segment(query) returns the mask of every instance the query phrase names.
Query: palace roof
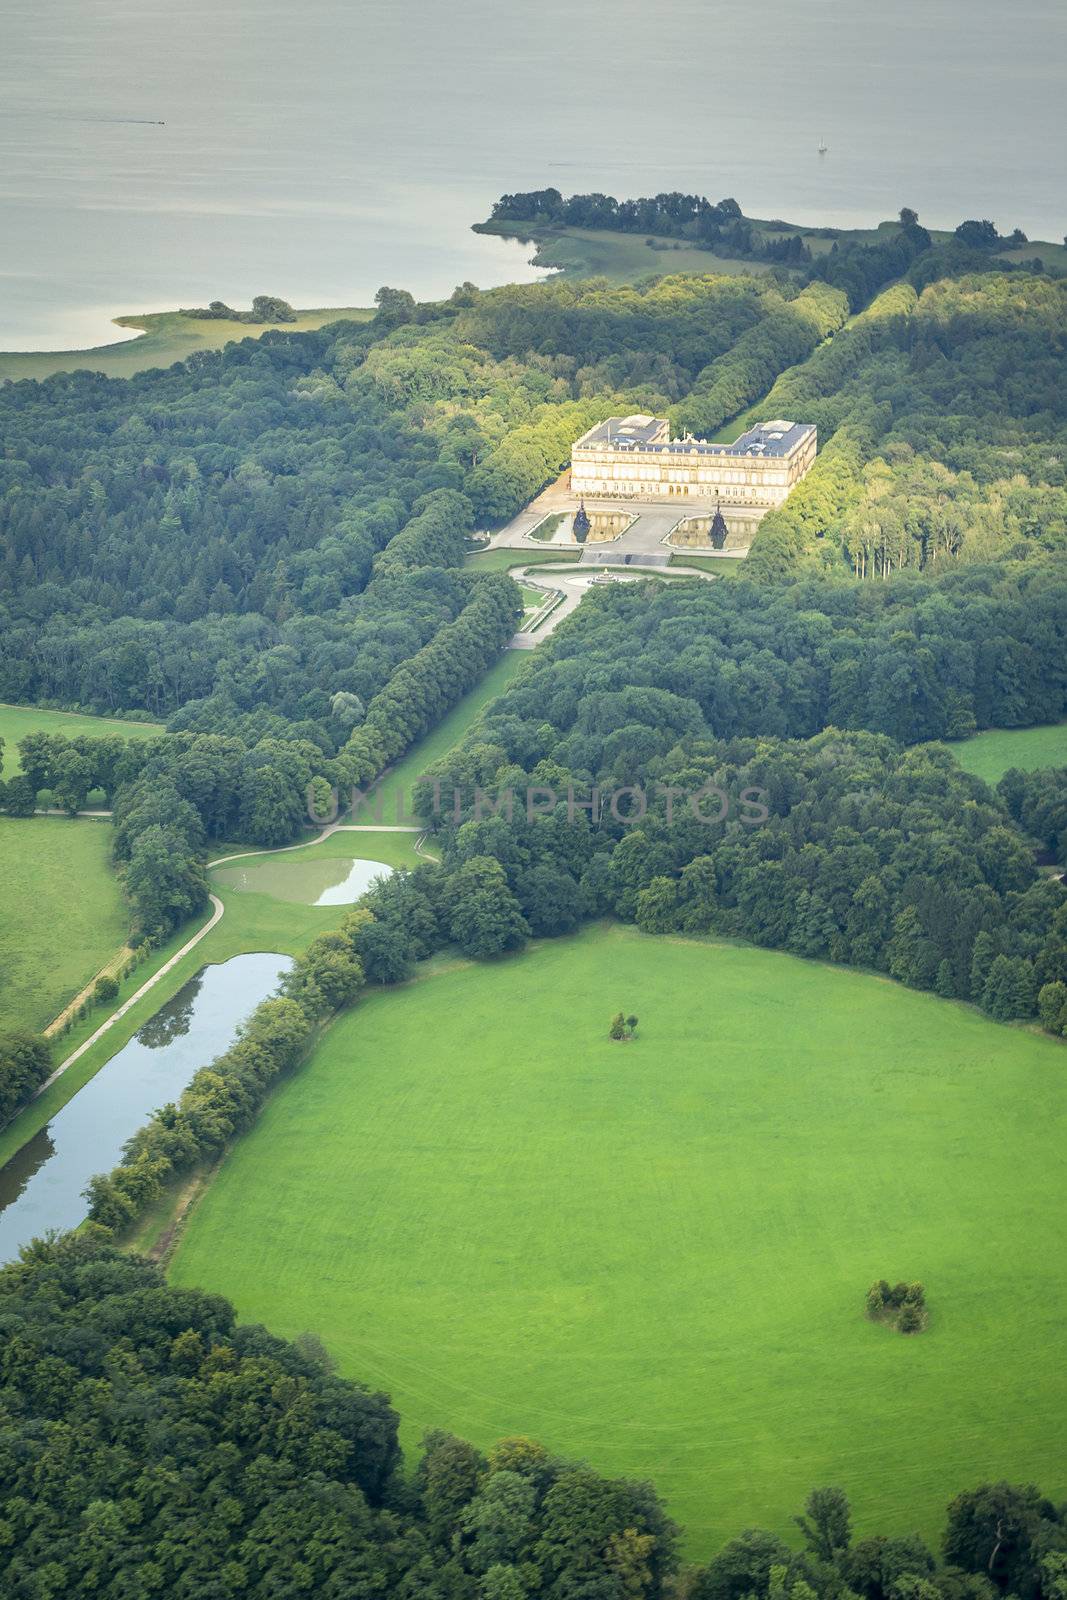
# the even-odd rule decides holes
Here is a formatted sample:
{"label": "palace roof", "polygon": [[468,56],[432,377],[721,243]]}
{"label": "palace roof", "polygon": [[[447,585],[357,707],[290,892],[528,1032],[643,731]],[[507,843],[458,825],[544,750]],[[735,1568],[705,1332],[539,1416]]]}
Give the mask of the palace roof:
{"label": "palace roof", "polygon": [[709,455],[735,457],[788,457],[814,429],[814,425],[777,420],[759,424],[749,429],[731,444],[717,444],[688,437],[670,441],[668,421],[640,415],[623,418],[611,418],[589,430],[577,443],[575,448],[607,447],[615,451],[683,455]]}

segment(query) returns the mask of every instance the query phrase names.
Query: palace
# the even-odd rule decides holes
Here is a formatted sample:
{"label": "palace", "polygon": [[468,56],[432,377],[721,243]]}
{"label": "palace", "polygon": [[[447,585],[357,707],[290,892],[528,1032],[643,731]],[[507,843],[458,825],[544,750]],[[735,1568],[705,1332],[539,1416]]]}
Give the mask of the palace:
{"label": "palace", "polygon": [[670,496],[708,505],[719,501],[730,527],[753,527],[768,511],[782,503],[794,485],[808,472],[816,456],[816,426],[779,420],[753,426],[730,445],[710,443],[690,436],[671,441],[668,420],[638,414],[623,418],[611,418],[587,431],[571,448],[571,492],[586,499],[633,499],[657,501]]}

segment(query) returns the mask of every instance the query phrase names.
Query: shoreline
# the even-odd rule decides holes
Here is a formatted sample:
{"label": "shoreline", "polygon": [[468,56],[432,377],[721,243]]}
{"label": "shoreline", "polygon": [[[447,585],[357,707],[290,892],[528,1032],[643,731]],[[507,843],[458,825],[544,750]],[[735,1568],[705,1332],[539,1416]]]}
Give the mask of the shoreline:
{"label": "shoreline", "polygon": [[120,313],[111,319],[112,326],[131,332],[106,344],[84,348],[0,352],[0,385],[6,380],[41,379],[60,372],[93,371],[112,377],[128,377],[152,368],[169,366],[198,351],[217,350],[234,341],[259,338],[268,331],[307,332],[337,321],[367,321],[374,315],[374,307],[340,307],[297,308],[294,321],[285,323],[245,323],[234,320],[187,316],[179,309]]}

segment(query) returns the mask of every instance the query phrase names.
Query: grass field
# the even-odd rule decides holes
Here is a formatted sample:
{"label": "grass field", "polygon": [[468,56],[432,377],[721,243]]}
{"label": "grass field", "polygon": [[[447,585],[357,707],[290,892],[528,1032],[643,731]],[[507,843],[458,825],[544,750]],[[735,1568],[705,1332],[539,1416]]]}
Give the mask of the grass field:
{"label": "grass field", "polygon": [[526,626],[544,605],[549,597],[545,590],[521,583],[520,588],[523,597],[524,611],[521,625]]}
{"label": "grass field", "polygon": [[[235,321],[184,317],[178,310],[159,313],[123,316],[113,319],[118,327],[142,329],[144,333],[138,338],[85,350],[22,352],[0,352],[0,383],[5,379],[44,378],[55,372],[89,369],[113,377],[126,377],[154,367],[167,367],[197,351],[217,349],[234,340],[261,337],[270,325],[250,325]],[[298,311],[294,322],[276,326],[287,332],[308,331],[338,320],[368,320],[374,313],[373,308],[316,308]]]}
{"label": "grass field", "polygon": [[1006,770],[1013,767],[1026,771],[1049,767],[1067,767],[1067,722],[1029,728],[1006,730],[990,730],[950,746],[960,766],[994,785]]}
{"label": "grass field", "polygon": [[717,578],[736,578],[739,574],[741,565],[739,561],[711,556],[703,556],[698,553],[676,550],[669,556],[669,568],[684,567],[691,567],[697,570],[713,574]]}
{"label": "grass field", "polygon": [[150,737],[164,732],[161,724],[135,722],[19,706],[0,704],[0,738],[3,742],[2,774],[6,779],[21,771],[17,743],[29,734],[41,732],[72,737],[83,735],[116,735],[127,738]]}
{"label": "grass field", "polygon": [[[1061,1429],[1067,1389],[1060,1337],[1067,1301],[1060,1221],[1066,1200],[1067,1056],[1056,1042],[876,978],[746,947],[647,937],[614,925],[542,945],[505,963],[462,965],[369,999],[333,1025],[309,1065],[279,1090],[192,1215],[171,1269],[172,1281],[220,1292],[281,1335],[318,1331],[345,1373],[385,1387],[400,1409],[408,1448],[428,1426],[452,1429],[481,1443],[525,1432],[602,1470],[652,1478],[687,1531],[693,1556],[752,1523],[786,1532],[812,1485],[840,1483],[852,1498],[858,1532],[937,1532],[952,1494],[989,1477],[1039,1482],[1053,1498],[1067,1491]],[[865,1288],[878,1276],[924,1280],[932,1313],[929,1331],[909,1340],[863,1317]],[[621,1045],[607,1041],[609,1015],[631,1005],[642,1017],[637,1039]]]}
{"label": "grass field", "polygon": [[12,1025],[40,1031],[124,944],[128,924],[122,895],[110,864],[111,828],[106,822],[54,817],[0,818],[0,880],[3,890],[0,918],[0,1028]]}

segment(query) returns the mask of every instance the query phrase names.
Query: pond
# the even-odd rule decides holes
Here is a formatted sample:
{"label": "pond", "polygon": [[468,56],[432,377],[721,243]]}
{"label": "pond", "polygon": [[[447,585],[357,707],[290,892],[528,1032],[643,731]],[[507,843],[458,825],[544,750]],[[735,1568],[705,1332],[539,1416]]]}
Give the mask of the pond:
{"label": "pond", "polygon": [[127,1141],[157,1108],[178,1097],[198,1070],[228,1048],[238,1028],[261,1001],[273,993],[292,960],[271,952],[238,955],[223,963],[206,967],[180,989],[100,1071],[0,1171],[0,1263],[13,1259],[22,1245],[50,1229],[68,1230],[83,1221],[87,1208],[82,1192],[90,1178],[115,1166]]}
{"label": "pond", "polygon": [[391,875],[393,868],[377,861],[344,857],[321,857],[309,859],[281,859],[266,857],[260,859],[252,858],[215,869],[213,877],[216,884],[242,892],[264,894],[280,900],[315,906],[347,905],[358,900],[375,879]]}

